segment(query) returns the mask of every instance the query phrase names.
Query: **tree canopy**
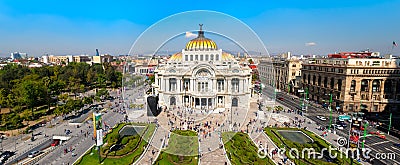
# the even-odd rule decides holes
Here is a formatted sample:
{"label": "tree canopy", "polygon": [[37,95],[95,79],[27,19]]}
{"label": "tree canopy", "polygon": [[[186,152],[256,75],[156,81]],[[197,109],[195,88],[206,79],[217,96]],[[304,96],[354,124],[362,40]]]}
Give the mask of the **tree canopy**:
{"label": "tree canopy", "polygon": [[[5,124],[14,125],[10,122],[6,122],[6,119],[14,119],[14,124],[20,122],[22,111],[29,109],[31,113],[32,120],[40,116],[35,116],[35,110],[38,110],[38,107],[45,107],[46,111],[50,111],[50,105],[57,106],[53,112],[43,113],[46,114],[52,113],[58,115],[67,113],[81,108],[84,103],[92,103],[93,98],[77,98],[77,93],[82,93],[88,90],[96,88],[103,89],[98,96],[107,96],[108,92],[103,91],[108,87],[115,88],[120,87],[122,83],[122,73],[118,71],[108,63],[90,65],[85,63],[70,63],[66,66],[46,66],[35,68],[29,68],[25,66],[13,64],[6,65],[0,71],[0,105],[3,109],[7,107],[12,109],[10,113],[6,114],[1,114],[2,123],[0,126],[5,126]],[[74,98],[68,97],[71,95],[75,96]],[[61,101],[62,105],[57,107]]]}

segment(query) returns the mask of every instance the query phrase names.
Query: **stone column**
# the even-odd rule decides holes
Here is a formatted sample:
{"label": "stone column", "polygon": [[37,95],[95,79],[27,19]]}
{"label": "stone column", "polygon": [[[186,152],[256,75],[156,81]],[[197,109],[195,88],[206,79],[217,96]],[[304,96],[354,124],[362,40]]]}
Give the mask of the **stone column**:
{"label": "stone column", "polygon": [[232,91],[229,89],[230,85],[227,85],[230,83],[230,79],[226,78],[226,82],[224,83],[225,87],[225,91],[228,93],[229,93]]}
{"label": "stone column", "polygon": [[[387,79],[381,79],[380,81],[380,85],[379,100],[381,101],[383,99],[384,91],[384,85]],[[387,93],[390,94],[390,93],[391,92]]]}

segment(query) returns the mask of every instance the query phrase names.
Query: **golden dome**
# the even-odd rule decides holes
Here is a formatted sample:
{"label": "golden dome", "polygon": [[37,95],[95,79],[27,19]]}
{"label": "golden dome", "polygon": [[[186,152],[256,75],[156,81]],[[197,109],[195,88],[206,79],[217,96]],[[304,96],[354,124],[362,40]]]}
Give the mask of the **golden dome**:
{"label": "golden dome", "polygon": [[169,61],[181,61],[182,59],[182,53],[178,52],[180,53],[173,54],[169,59]]}
{"label": "golden dome", "polygon": [[235,60],[234,56],[228,53],[224,52],[222,54],[222,61],[234,61]]}
{"label": "golden dome", "polygon": [[198,50],[217,50],[217,46],[215,42],[212,40],[204,37],[204,31],[202,31],[202,24],[200,24],[200,31],[199,29],[197,38],[195,38],[189,41],[186,45],[185,51],[186,50],[191,50],[189,51]]}

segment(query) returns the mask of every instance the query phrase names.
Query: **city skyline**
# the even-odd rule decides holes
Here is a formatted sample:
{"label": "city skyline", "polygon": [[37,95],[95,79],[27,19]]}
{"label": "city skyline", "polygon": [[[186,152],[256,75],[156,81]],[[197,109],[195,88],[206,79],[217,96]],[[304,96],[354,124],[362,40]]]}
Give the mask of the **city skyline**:
{"label": "city skyline", "polygon": [[[13,52],[25,52],[32,56],[40,56],[44,54],[85,54],[94,55],[97,47],[101,53],[115,55],[128,54],[133,43],[141,33],[158,21],[173,14],[194,10],[206,10],[215,11],[227,14],[240,20],[253,29],[263,42],[270,53],[278,53],[290,51],[296,54],[316,54],[325,55],[329,53],[344,51],[356,51],[368,49],[381,52],[383,54],[391,53],[395,55],[400,55],[400,48],[392,46],[392,41],[399,42],[400,38],[398,31],[400,23],[395,19],[400,15],[400,11],[396,10],[394,6],[399,6],[400,2],[393,0],[375,1],[371,0],[339,1],[320,2],[316,1],[303,1],[299,2],[290,0],[286,1],[253,2],[233,1],[227,5],[221,2],[205,3],[195,3],[191,4],[181,0],[172,5],[163,1],[152,4],[141,2],[120,1],[119,3],[106,3],[106,1],[92,1],[88,2],[70,1],[61,1],[56,3],[52,1],[42,0],[33,2],[4,0],[0,2],[0,22],[2,26],[0,33],[2,40],[0,51],[0,57],[9,56]],[[192,21],[197,23],[176,23],[176,27],[168,26],[164,27],[163,32],[169,33],[172,29],[185,25],[189,32],[198,29],[197,24],[202,22]],[[205,24],[205,29],[212,28],[213,24]],[[225,31],[235,30],[235,27],[229,26]],[[185,45],[180,45],[175,48],[181,48]],[[229,46],[222,49],[229,50]],[[208,20],[214,18],[202,18]],[[187,41],[191,38],[183,38]],[[225,46],[229,44],[220,43]]]}

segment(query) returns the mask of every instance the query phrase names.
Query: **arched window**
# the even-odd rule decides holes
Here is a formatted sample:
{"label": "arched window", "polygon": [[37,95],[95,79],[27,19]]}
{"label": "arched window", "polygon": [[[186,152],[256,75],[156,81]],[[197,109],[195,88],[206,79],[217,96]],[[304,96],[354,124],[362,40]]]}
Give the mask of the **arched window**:
{"label": "arched window", "polygon": [[365,79],[361,81],[361,91],[363,91],[368,92],[369,87],[368,82],[368,80],[365,80]]}
{"label": "arched window", "polygon": [[232,89],[231,87],[232,91],[233,92],[239,92],[239,79],[237,78],[233,78],[231,83]]}
{"label": "arched window", "polygon": [[384,93],[392,93],[392,88],[393,90],[392,85],[392,81],[390,80],[386,80],[384,84]]}
{"label": "arched window", "polygon": [[342,80],[340,79],[338,79],[337,86],[338,84],[337,88],[339,88],[336,90],[341,91],[342,84]]}
{"label": "arched window", "polygon": [[219,55],[218,54],[215,56],[215,60],[218,61],[219,61]]}
{"label": "arched window", "polygon": [[350,91],[353,92],[355,91],[356,87],[356,80],[352,80],[351,82]]}
{"label": "arched window", "polygon": [[204,60],[203,55],[200,55],[200,61],[203,61]]}
{"label": "arched window", "polygon": [[373,80],[372,85],[372,92],[379,92],[380,90],[380,81],[378,80]]}
{"label": "arched window", "polygon": [[198,59],[198,55],[195,55],[195,61],[196,61],[200,60]]}
{"label": "arched window", "polygon": [[313,85],[316,85],[316,77],[317,76],[313,75]]}
{"label": "arched window", "polygon": [[318,86],[321,86],[321,76],[318,76]]}
{"label": "arched window", "polygon": [[176,98],[175,97],[171,97],[170,100],[170,105],[176,105]]}
{"label": "arched window", "polygon": [[308,74],[308,79],[307,84],[310,84],[312,82],[310,80],[311,76],[309,75]]}
{"label": "arched window", "polygon": [[190,61],[193,61],[193,55],[190,55]]}
{"label": "arched window", "polygon": [[213,61],[214,59],[214,55],[212,53],[210,56],[210,60]]}
{"label": "arched window", "polygon": [[169,91],[175,91],[177,86],[177,80],[174,78],[170,78],[169,81]]}
{"label": "arched window", "polygon": [[306,83],[306,75],[304,73],[303,78],[303,83]]}
{"label": "arched window", "polygon": [[232,107],[238,107],[238,99],[237,98],[233,98],[232,101]]}
{"label": "arched window", "polygon": [[185,61],[188,61],[188,55],[185,55]]}
{"label": "arched window", "polygon": [[209,55],[207,53],[205,56],[205,61],[208,61],[209,59]]}
{"label": "arched window", "polygon": [[335,78],[331,78],[330,84],[330,88],[333,89],[334,89],[334,84],[335,86],[334,79]]}

